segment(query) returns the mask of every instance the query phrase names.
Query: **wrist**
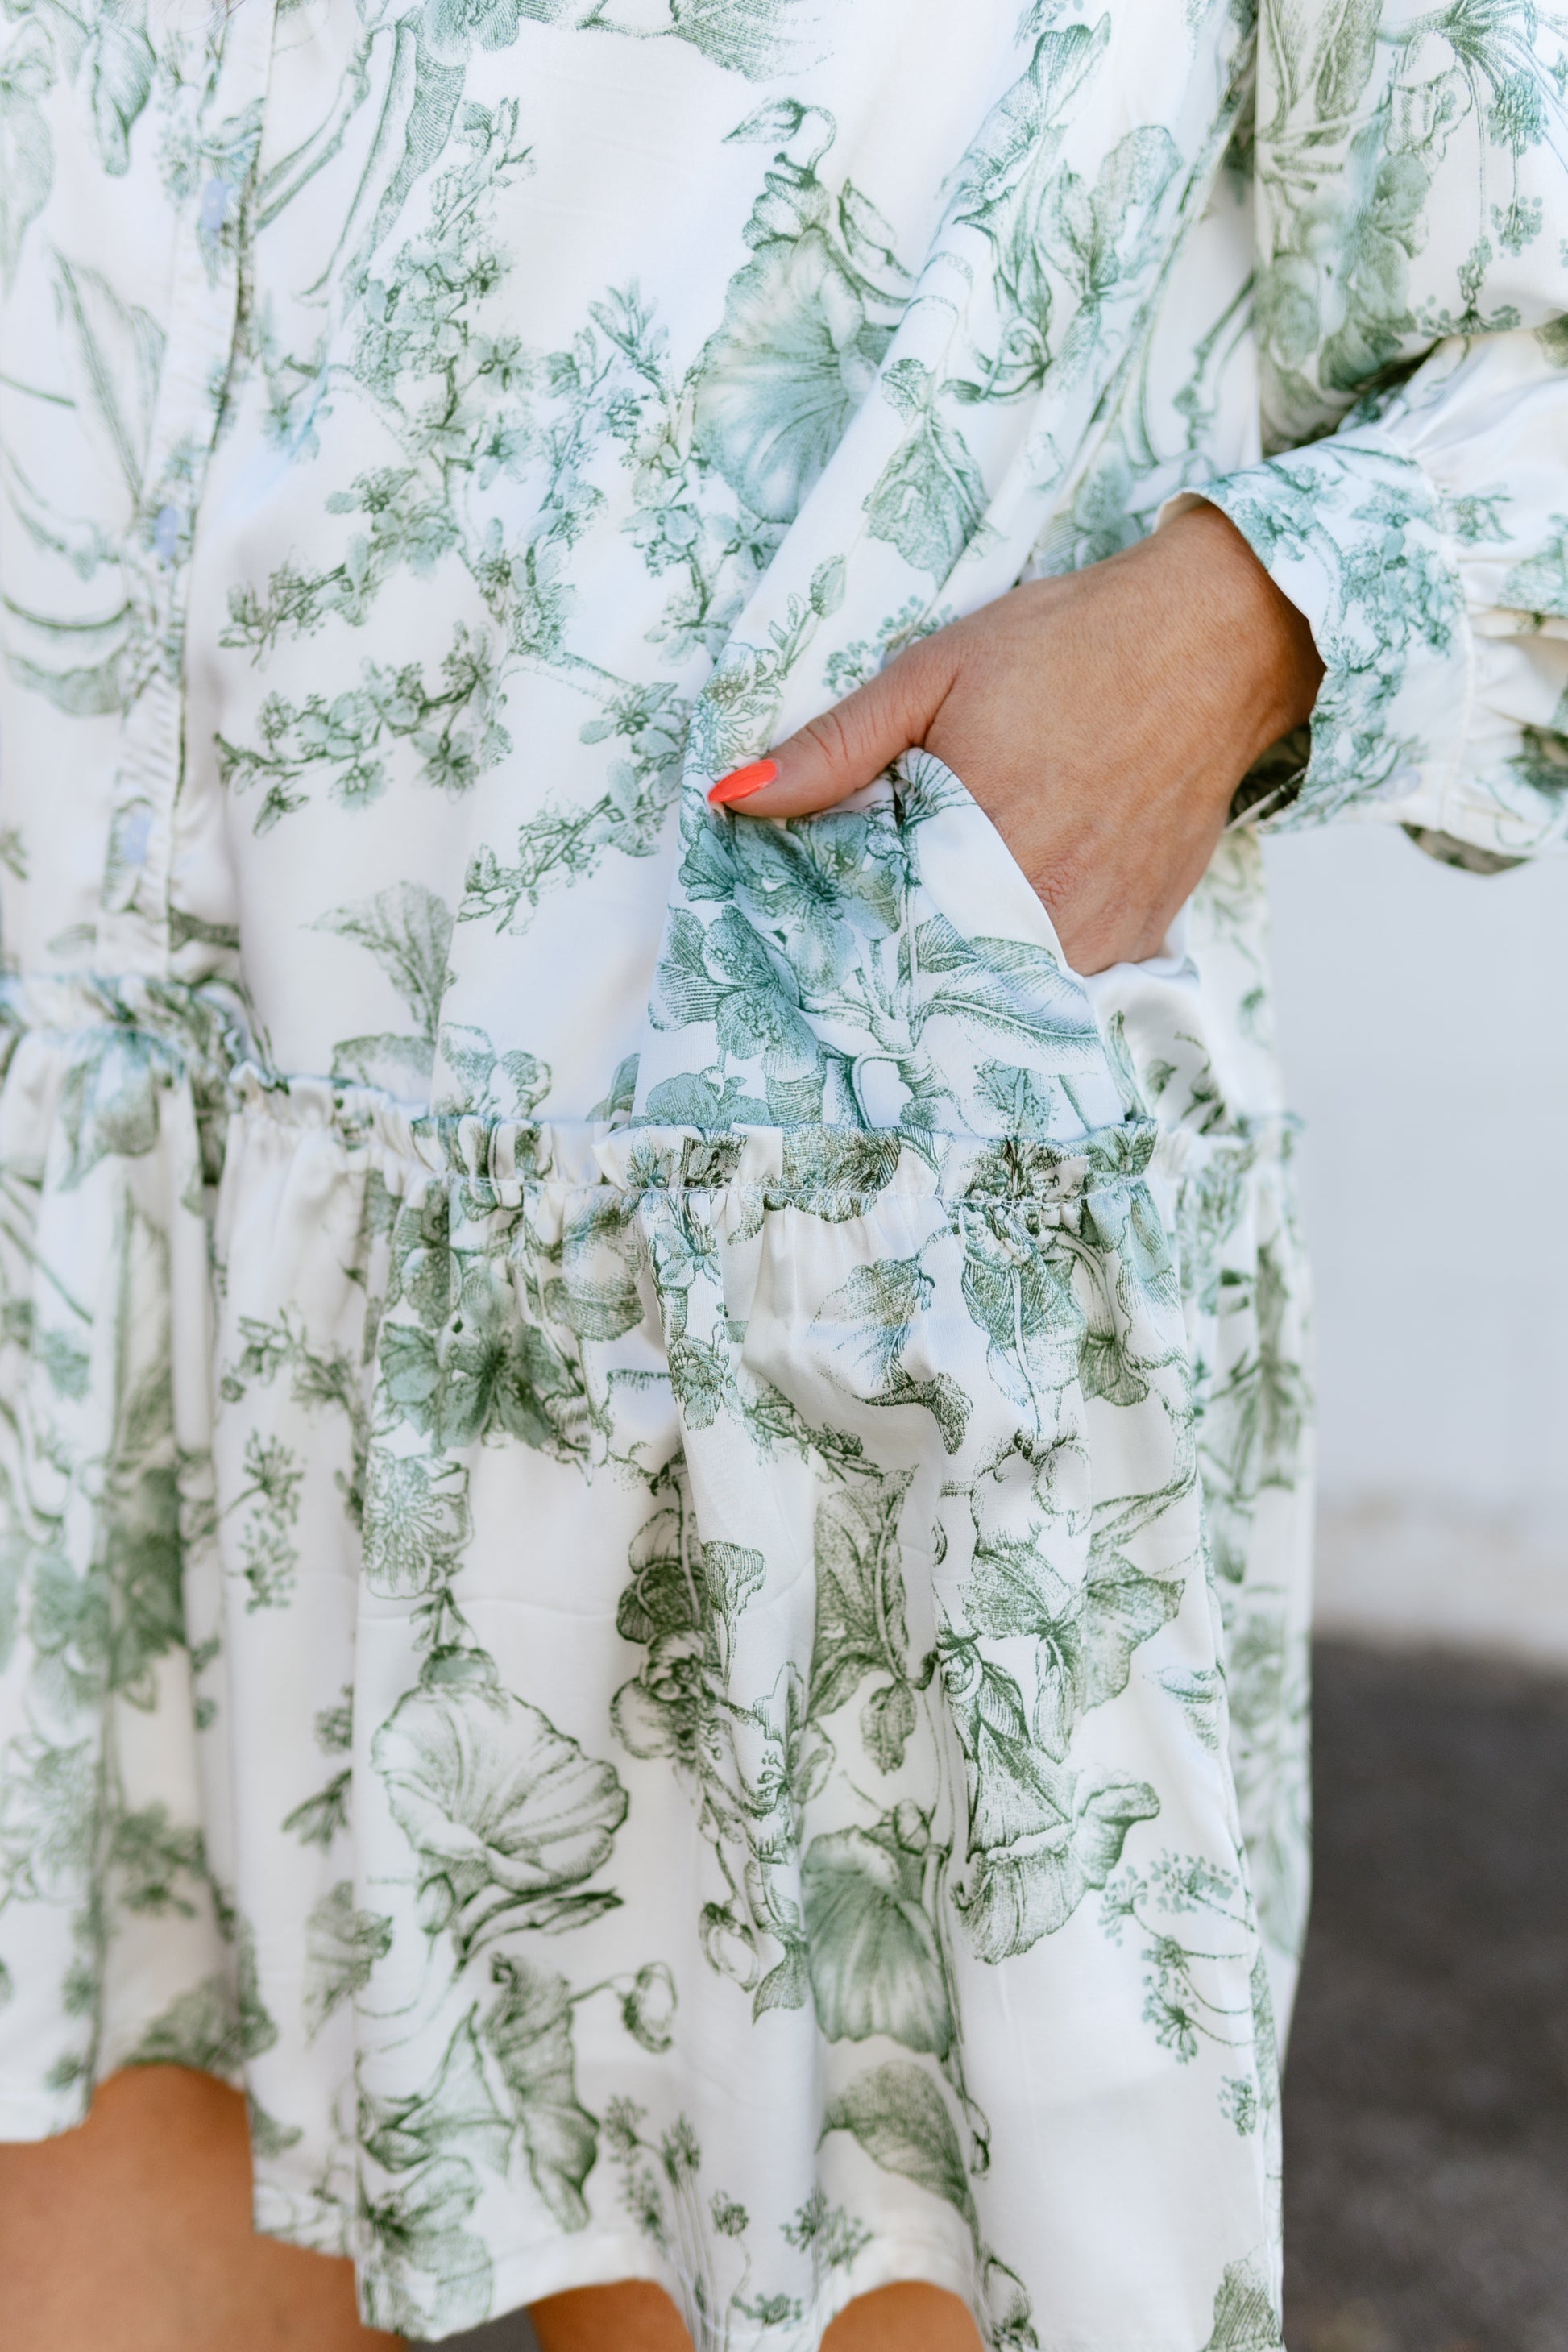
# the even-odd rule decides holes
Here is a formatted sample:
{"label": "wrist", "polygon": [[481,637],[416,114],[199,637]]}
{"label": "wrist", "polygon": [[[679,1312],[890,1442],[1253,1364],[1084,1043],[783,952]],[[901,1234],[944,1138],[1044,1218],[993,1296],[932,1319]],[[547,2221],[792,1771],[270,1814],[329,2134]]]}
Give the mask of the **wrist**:
{"label": "wrist", "polygon": [[1244,772],[1275,742],[1310,719],[1325,671],[1309,621],[1273,582],[1247,541],[1221,509],[1201,499],[1171,516],[1155,536],[1177,564],[1182,593],[1203,633],[1209,667],[1236,716],[1244,739]]}

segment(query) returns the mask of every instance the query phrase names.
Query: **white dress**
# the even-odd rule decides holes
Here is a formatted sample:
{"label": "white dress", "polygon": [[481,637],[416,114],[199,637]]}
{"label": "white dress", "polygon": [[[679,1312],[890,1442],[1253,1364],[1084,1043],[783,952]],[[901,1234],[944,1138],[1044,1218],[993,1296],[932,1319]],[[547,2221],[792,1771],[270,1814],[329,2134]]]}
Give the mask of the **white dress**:
{"label": "white dress", "polygon": [[[259,2227],[355,2259],[368,2318],[434,2338],[562,2288],[640,2274],[679,2297],[700,2352],[806,2352],[851,2295],[910,2276],[963,2294],[997,2352],[1259,2352],[1279,2343],[1276,2046],[1305,1906],[1307,1396],[1302,1280],[1270,1040],[1257,825],[1373,817],[1485,868],[1560,836],[1568,793],[1568,31],[1525,0],[8,0],[0,59],[0,716],[5,1065],[0,1138],[0,2134],[64,2130],[114,2067],[160,2060],[212,2069],[249,2094]],[[786,828],[710,814],[704,790],[950,615],[1127,544],[1190,489],[1221,504],[1312,623],[1327,670],[1310,744],[1260,771],[1163,957],[1084,982],[963,782],[918,752],[851,808]]]}

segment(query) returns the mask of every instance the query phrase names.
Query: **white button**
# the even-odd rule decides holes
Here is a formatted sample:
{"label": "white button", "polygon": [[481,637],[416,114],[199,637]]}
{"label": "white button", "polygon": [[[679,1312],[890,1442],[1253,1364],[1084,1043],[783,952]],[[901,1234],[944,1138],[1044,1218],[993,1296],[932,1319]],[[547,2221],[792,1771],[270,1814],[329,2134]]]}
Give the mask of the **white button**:
{"label": "white button", "polygon": [[216,238],[222,227],[227,213],[230,196],[229,184],[220,177],[213,177],[204,185],[200,211],[200,226],[208,238]]}
{"label": "white button", "polygon": [[156,553],[162,562],[173,562],[177,550],[183,518],[181,509],[171,504],[161,509],[154,520],[153,541]]}

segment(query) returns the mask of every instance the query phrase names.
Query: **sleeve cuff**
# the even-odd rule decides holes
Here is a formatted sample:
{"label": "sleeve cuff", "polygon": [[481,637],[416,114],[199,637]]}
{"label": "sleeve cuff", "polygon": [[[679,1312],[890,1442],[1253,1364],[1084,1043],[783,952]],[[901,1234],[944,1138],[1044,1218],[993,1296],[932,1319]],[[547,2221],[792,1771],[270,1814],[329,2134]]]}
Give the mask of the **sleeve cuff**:
{"label": "sleeve cuff", "polygon": [[1363,426],[1237,472],[1173,502],[1168,513],[1201,497],[1227,515],[1281,591],[1309,620],[1326,672],[1310,720],[1310,749],[1304,766],[1282,746],[1240,788],[1238,810],[1279,832],[1345,818],[1402,823],[1413,828],[1440,833],[1469,722],[1474,662],[1463,582],[1444,523],[1439,492],[1420,464],[1373,429]]}

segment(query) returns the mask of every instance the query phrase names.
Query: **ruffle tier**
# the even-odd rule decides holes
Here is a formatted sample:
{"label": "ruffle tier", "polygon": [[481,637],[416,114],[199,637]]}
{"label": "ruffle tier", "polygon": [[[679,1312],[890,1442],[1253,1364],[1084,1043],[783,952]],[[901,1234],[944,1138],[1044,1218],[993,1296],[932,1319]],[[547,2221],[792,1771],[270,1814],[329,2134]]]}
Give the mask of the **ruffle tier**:
{"label": "ruffle tier", "polygon": [[259,2226],[356,2260],[368,2318],[432,2338],[570,2285],[647,2274],[678,2296],[701,2342],[809,2347],[841,2304],[887,2279],[922,2275],[970,2299],[991,2345],[1104,2341],[1104,2227],[1149,2253],[1120,2300],[1149,2346],[1195,2347],[1226,2310],[1272,2300],[1276,2094],[1268,1995],[1242,1823],[1265,1916],[1298,1906],[1300,1778],[1285,1686],[1297,1649],[1270,1511],[1304,1405],[1280,1384],[1299,1302],[1279,1128],[1207,1135],[1135,1118],[1067,1144],[832,1129],[741,1131],[433,1118],[365,1089],[264,1075],[223,990],[13,982],[0,1137],[5,1583],[0,1700],[0,2130],[22,2137],[68,2127],[115,2066],[165,2059],[239,2081],[250,2096]]}

